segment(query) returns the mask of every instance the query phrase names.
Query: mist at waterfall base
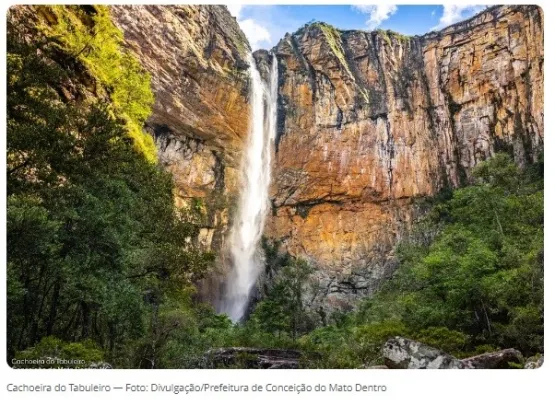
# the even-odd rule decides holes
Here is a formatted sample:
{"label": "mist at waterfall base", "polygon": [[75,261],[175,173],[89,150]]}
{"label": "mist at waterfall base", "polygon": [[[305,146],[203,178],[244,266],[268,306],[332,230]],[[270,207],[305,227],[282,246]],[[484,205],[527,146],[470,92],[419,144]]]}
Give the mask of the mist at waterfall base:
{"label": "mist at waterfall base", "polygon": [[240,321],[244,316],[248,305],[251,292],[262,270],[264,260],[259,245],[262,235],[266,216],[269,209],[269,201],[268,190],[270,185],[271,165],[271,148],[276,136],[278,75],[277,60],[273,55],[269,85],[265,84],[258,70],[253,56],[249,54],[249,62],[251,117],[247,149],[242,164],[242,184],[238,202],[238,209],[234,219],[229,241],[232,266],[226,280],[225,296],[219,311],[227,314],[234,322]]}

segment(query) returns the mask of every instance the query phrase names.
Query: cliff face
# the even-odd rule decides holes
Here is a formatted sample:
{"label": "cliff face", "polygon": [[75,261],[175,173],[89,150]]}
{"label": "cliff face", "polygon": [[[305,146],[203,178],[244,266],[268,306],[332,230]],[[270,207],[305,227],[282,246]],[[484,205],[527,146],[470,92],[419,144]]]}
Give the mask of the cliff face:
{"label": "cliff face", "polygon": [[371,293],[381,278],[390,274],[394,267],[393,248],[415,216],[414,199],[434,194],[446,186],[459,186],[467,181],[471,168],[496,152],[509,151],[520,164],[535,160],[543,148],[543,12],[535,6],[494,7],[471,19],[438,32],[410,38],[388,32],[339,31],[325,24],[308,25],[281,40],[274,50],[279,59],[280,77],[279,139],[276,146],[272,191],[273,212],[268,221],[267,234],[280,241],[289,253],[310,258],[320,268],[305,299],[316,307],[326,310],[349,307],[357,297]]}
{"label": "cliff face", "polygon": [[237,23],[224,6],[111,6],[113,21],[123,32],[126,44],[139,58],[144,68],[150,72],[155,99],[153,111],[146,127],[156,140],[159,162],[174,175],[177,191],[176,202],[179,207],[194,207],[202,211],[203,222],[200,240],[206,247],[216,250],[221,249],[229,221],[229,209],[238,186],[238,170],[249,124],[248,86],[246,54],[250,48]]}
{"label": "cliff face", "polygon": [[[266,235],[282,242],[282,248],[293,255],[309,258],[317,269],[308,288],[304,299],[316,309],[327,311],[350,308],[359,297],[370,294],[395,269],[394,247],[418,215],[415,203],[420,197],[432,195],[447,186],[458,187],[466,182],[473,166],[498,151],[509,151],[521,165],[534,160],[543,149],[543,13],[535,6],[495,7],[471,19],[438,32],[411,38],[387,32],[339,31],[325,24],[311,24],[286,37],[272,50],[278,57],[280,75],[278,137],[275,148],[273,180],[271,193],[273,209],[267,223]],[[222,249],[238,184],[240,162],[249,124],[247,61],[248,44],[236,22],[223,6],[112,6],[113,20],[123,31],[126,42],[152,76],[152,86],[157,98],[147,128],[156,139],[160,162],[175,176],[178,206],[200,207],[204,215],[200,242],[216,251]],[[260,50],[255,56],[263,77],[268,74],[269,53]]]}
{"label": "cliff face", "polygon": [[[278,121],[279,131],[275,149],[271,195],[273,208],[267,222],[266,235],[282,242],[282,248],[292,254],[310,259],[317,269],[305,295],[307,303],[327,311],[351,307],[359,297],[372,293],[381,279],[390,275],[395,267],[393,248],[419,214],[414,203],[418,198],[435,194],[444,187],[464,185],[473,166],[499,151],[510,152],[521,165],[536,159],[543,148],[543,12],[536,6],[506,6],[492,8],[469,20],[435,33],[410,38],[387,32],[339,31],[325,24],[310,24],[281,40],[273,50],[278,59],[280,76]],[[146,126],[157,142],[159,162],[175,176],[177,206],[193,207],[202,212],[201,244],[219,252],[223,246],[239,184],[239,167],[248,132],[250,108],[246,55],[250,49],[244,34],[224,6],[121,6],[110,7],[113,22],[123,31],[125,41],[151,75],[156,104]],[[270,56],[266,50],[254,54],[263,77],[268,77]],[[35,25],[36,13],[32,7],[17,8],[22,20]]]}

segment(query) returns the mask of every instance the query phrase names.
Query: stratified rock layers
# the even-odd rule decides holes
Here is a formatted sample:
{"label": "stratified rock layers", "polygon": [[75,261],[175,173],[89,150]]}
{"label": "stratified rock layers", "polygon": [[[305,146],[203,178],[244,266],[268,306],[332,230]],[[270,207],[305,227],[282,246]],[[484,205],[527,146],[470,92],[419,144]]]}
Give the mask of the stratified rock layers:
{"label": "stratified rock layers", "polygon": [[492,8],[467,21],[421,37],[409,38],[386,32],[339,31],[325,24],[311,24],[284,38],[273,50],[279,58],[280,78],[279,140],[276,146],[272,191],[273,213],[269,219],[267,234],[283,243],[283,248],[293,255],[307,257],[319,268],[305,300],[325,309],[350,308],[358,297],[371,293],[381,278],[388,275],[394,267],[393,247],[415,216],[413,203],[416,198],[435,194],[443,187],[464,185],[473,166],[500,151],[512,153],[519,165],[535,160],[543,149],[543,13],[537,6],[505,6]]}

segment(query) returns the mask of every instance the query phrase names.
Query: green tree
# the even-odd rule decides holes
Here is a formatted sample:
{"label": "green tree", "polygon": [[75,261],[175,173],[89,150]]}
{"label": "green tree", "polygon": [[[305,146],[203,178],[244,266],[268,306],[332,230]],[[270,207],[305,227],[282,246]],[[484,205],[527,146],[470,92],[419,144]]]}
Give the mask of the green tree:
{"label": "green tree", "polygon": [[304,285],[307,281],[312,270],[311,266],[304,260],[299,258],[289,262],[287,266],[280,269],[266,297],[258,303],[250,319],[263,332],[279,336],[286,335],[294,339],[311,330],[314,326],[312,315],[304,308],[302,297]]}
{"label": "green tree", "polygon": [[521,171],[504,153],[478,165],[473,173],[473,185],[453,191],[451,198],[434,205],[423,229],[436,228],[432,239],[417,237],[402,245],[399,251],[400,265],[393,280],[384,285],[381,292],[362,309],[367,318],[373,319],[385,309],[384,304],[389,302],[388,311],[395,310],[395,317],[401,318],[410,329],[425,329],[429,327],[444,327],[470,336],[470,345],[490,344],[502,347],[516,347],[527,353],[541,351],[543,332],[543,179],[542,161]]}
{"label": "green tree", "polygon": [[109,6],[38,6],[38,12],[49,23],[43,23],[40,28],[48,37],[49,41],[59,46],[70,58],[83,64],[110,96],[112,111],[124,121],[124,126],[136,149],[152,162],[156,160],[156,150],[152,137],[143,131],[142,127],[150,113],[154,98],[150,85],[151,81],[150,74],[142,68],[138,60],[130,52],[123,49],[123,34],[114,24],[111,19]]}
{"label": "green tree", "polygon": [[543,352],[543,160],[520,170],[507,155],[501,154],[475,167],[470,186],[443,193],[427,203],[428,215],[417,223],[411,233],[399,247],[397,254],[400,264],[392,279],[383,283],[378,291],[360,304],[354,312],[345,315],[334,325],[317,329],[300,339],[304,351],[319,353],[321,357],[308,360],[307,366],[356,367],[380,363],[380,347],[391,336],[411,337],[461,357],[501,348],[517,348],[527,355]]}
{"label": "green tree", "polygon": [[[80,90],[81,86],[89,84],[91,74],[78,65],[78,58],[37,31],[30,41],[23,23],[8,19],[8,130],[7,153],[8,202],[7,215],[8,265],[8,355],[12,358],[19,352],[28,350],[50,336],[65,342],[92,341],[115,366],[135,367],[153,354],[138,349],[148,341],[168,339],[167,330],[195,324],[191,321],[175,319],[175,308],[188,314],[192,307],[191,284],[202,277],[214,255],[201,252],[192,245],[199,230],[189,222],[194,214],[177,211],[174,206],[172,177],[138,151],[125,123],[114,115],[113,103]],[[142,108],[144,101],[137,104],[137,96],[129,95],[127,109]]]}

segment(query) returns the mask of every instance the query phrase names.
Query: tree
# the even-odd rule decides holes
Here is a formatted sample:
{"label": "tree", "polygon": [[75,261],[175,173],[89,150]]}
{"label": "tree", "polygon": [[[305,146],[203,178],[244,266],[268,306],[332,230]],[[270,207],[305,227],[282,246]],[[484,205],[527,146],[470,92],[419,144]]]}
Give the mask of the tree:
{"label": "tree", "polygon": [[[168,328],[188,326],[191,322],[173,319],[171,309],[191,310],[191,282],[201,278],[214,256],[200,251],[191,245],[198,231],[190,222],[192,214],[177,211],[174,206],[173,183],[170,176],[138,150],[126,124],[112,110],[119,105],[80,89],[89,84],[91,73],[82,69],[77,55],[106,57],[101,46],[91,39],[90,50],[76,55],[38,32],[29,40],[21,23],[10,19],[8,34],[8,139],[7,145],[8,191],[8,357],[38,344],[43,338],[54,337],[64,342],[82,342],[90,340],[101,349],[106,359],[117,366],[134,367],[144,359],[136,348],[146,341],[165,339]],[[137,110],[144,106],[139,88],[122,105],[136,121],[148,114]],[[95,59],[96,72],[113,71],[111,67],[103,67],[103,60]],[[137,74],[139,69],[126,69]]]}
{"label": "tree", "polygon": [[[543,320],[543,175],[536,165],[521,171],[505,154],[501,154],[477,166],[473,173],[473,185],[455,190],[451,199],[435,205],[429,216],[433,223],[439,223],[440,229],[432,240],[424,243],[413,242],[403,245],[399,253],[401,264],[393,280],[383,287],[384,299],[394,297],[398,314],[411,329],[423,329],[436,326],[443,327],[469,335],[472,345],[489,344],[504,347],[517,347],[527,354],[542,350]],[[374,311],[381,308],[379,297],[368,303],[368,310]]]}
{"label": "tree", "polygon": [[316,366],[337,367],[355,367],[379,363],[380,348],[389,336],[409,336],[458,356],[467,356],[501,348],[518,348],[525,356],[543,352],[543,161],[520,170],[507,155],[501,154],[475,167],[471,185],[442,194],[427,204],[429,213],[413,229],[411,234],[400,245],[397,252],[400,264],[392,279],[383,283],[377,292],[362,302],[354,312],[347,314],[335,325],[317,329],[301,338],[301,344],[306,351],[319,353],[323,356],[309,363]]}
{"label": "tree", "polygon": [[303,287],[312,271],[310,266],[304,259],[296,259],[289,262],[288,265],[279,270],[277,276],[272,284],[268,294],[263,300],[258,303],[250,319],[264,332],[271,334],[284,335],[290,336],[294,339],[303,334],[308,332],[314,326],[312,318],[308,311],[304,308],[302,299]]}

